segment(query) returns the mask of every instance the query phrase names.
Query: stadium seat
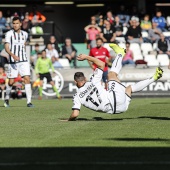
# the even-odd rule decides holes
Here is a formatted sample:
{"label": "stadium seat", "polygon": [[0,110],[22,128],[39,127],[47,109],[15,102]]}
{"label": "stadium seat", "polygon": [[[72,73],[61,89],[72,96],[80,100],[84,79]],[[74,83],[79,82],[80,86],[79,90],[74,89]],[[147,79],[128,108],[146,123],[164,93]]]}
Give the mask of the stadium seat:
{"label": "stadium seat", "polygon": [[141,48],[143,55],[149,54],[149,52],[153,51],[153,48],[151,43],[142,43],[141,46]]}
{"label": "stadium seat", "polygon": [[103,46],[104,47],[109,51],[113,50],[109,47],[109,45],[111,43],[104,43]]}
{"label": "stadium seat", "polygon": [[70,68],[70,64],[68,60],[69,59],[64,58],[66,59],[62,58],[62,60],[60,57],[59,62],[61,65],[62,65],[64,69],[69,69]]}
{"label": "stadium seat", "polygon": [[149,54],[144,56],[146,63],[147,61],[147,66],[159,66],[159,62],[156,58],[156,55],[152,54]]}
{"label": "stadium seat", "polygon": [[157,43],[154,43],[153,46],[153,50],[156,50],[157,48]]}
{"label": "stadium seat", "polygon": [[155,55],[153,54],[148,54],[144,56],[145,61],[153,61],[157,60]]}
{"label": "stadium seat", "polygon": [[139,60],[143,59],[142,53],[141,52],[140,45],[137,43],[131,43],[130,46],[130,50],[132,50],[134,55],[134,60]]}
{"label": "stadium seat", "polygon": [[125,25],[123,28],[123,35],[126,35],[128,29]]}
{"label": "stadium seat", "polygon": [[124,43],[118,43],[118,45],[122,48],[126,49],[126,44]]}
{"label": "stadium seat", "polygon": [[144,31],[140,32],[142,33],[142,38],[147,38],[149,36],[148,33],[149,32]]}
{"label": "stadium seat", "polygon": [[157,57],[157,59],[160,64],[160,66],[168,66],[169,64],[169,59],[167,54],[158,54]]}
{"label": "stadium seat", "polygon": [[159,66],[159,61],[157,60],[152,60],[154,61],[150,60],[148,61],[147,62],[147,66]]}
{"label": "stadium seat", "polygon": [[163,35],[166,37],[170,37],[170,31],[166,31],[168,32],[163,32]]}
{"label": "stadium seat", "polygon": [[124,37],[116,37],[116,40],[121,43],[125,43],[126,41]]}

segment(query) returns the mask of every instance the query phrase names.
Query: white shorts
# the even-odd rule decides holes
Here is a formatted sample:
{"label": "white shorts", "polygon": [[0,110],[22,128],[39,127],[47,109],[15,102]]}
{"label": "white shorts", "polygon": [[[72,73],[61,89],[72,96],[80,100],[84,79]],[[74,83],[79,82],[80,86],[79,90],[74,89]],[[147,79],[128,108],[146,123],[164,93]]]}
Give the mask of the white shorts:
{"label": "white shorts", "polygon": [[114,112],[114,113],[118,113],[125,112],[127,110],[130,103],[131,99],[125,92],[126,87],[120,83],[119,83],[115,81],[109,81],[108,84],[108,96],[113,108]]}
{"label": "white shorts", "polygon": [[20,63],[8,64],[8,66],[7,77],[10,78],[14,78],[18,77],[18,75],[19,73],[21,77],[28,76],[30,76],[30,66],[28,62],[18,62]]}

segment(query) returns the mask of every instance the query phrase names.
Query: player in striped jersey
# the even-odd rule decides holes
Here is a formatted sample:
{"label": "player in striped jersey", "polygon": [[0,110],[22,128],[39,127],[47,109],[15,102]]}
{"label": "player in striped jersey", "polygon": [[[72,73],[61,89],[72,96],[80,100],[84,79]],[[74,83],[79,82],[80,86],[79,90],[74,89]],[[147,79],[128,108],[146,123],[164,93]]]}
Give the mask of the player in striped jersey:
{"label": "player in striped jersey", "polygon": [[27,100],[27,107],[33,107],[33,105],[31,102],[32,93],[30,81],[30,65],[27,58],[25,49],[25,45],[28,37],[28,33],[22,30],[21,29],[21,19],[18,17],[14,17],[12,21],[13,25],[13,29],[12,29],[6,33],[5,38],[5,49],[9,56],[8,63],[9,61],[8,68],[7,77],[9,78],[9,82],[7,87],[6,88],[6,95],[5,99],[4,104],[5,107],[9,107],[9,102],[10,94],[12,87],[12,86],[14,83],[14,77],[15,79],[18,75],[19,74],[24,78],[25,88]]}
{"label": "player in striped jersey", "polygon": [[73,105],[72,110],[73,110],[69,118],[69,119],[63,121],[70,121],[75,120],[78,116],[80,111],[81,105],[98,112],[102,112],[112,114],[125,112],[127,110],[131,100],[131,97],[132,93],[140,91],[153,82],[156,81],[162,77],[163,71],[162,69],[158,67],[153,77],[147,79],[139,82],[133,85],[126,87],[125,86],[121,84],[120,80],[118,79],[118,75],[122,67],[122,58],[123,58],[125,54],[125,50],[115,44],[110,44],[110,47],[114,50],[117,55],[108,74],[108,90],[104,89],[102,85],[101,86],[101,81],[103,73],[103,70],[105,66],[105,63],[98,59],[84,54],[80,54],[77,59],[81,61],[83,60],[87,60],[91,62],[92,62],[98,66],[95,71],[94,74],[91,79],[90,82],[87,82],[85,77],[83,73],[81,72],[76,72],[74,76],[75,83],[78,88],[76,93],[73,98]]}

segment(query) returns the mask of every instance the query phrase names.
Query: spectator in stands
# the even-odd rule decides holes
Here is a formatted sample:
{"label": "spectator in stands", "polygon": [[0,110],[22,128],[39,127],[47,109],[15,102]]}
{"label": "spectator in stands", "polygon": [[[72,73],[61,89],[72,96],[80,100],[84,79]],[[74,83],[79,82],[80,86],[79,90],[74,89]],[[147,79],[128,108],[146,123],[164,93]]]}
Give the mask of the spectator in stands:
{"label": "spectator in stands", "polygon": [[148,30],[148,37],[150,40],[152,44],[156,42],[156,41],[160,39],[160,36],[162,33],[161,29],[157,27],[157,23],[153,22],[152,24],[152,28]]}
{"label": "spectator in stands", "polygon": [[100,15],[98,20],[97,25],[102,29],[104,22],[103,15]]}
{"label": "spectator in stands", "polygon": [[38,53],[42,52],[39,50],[39,44],[35,44],[34,48],[35,49],[31,51],[30,62],[33,67],[34,67],[38,58]]}
{"label": "spectator in stands", "polygon": [[7,29],[11,29],[10,28],[5,18],[4,16],[3,18],[3,13],[4,12],[0,11],[0,44],[2,41],[4,31],[9,30]]}
{"label": "spectator in stands", "polygon": [[0,64],[0,83],[1,95],[2,93],[2,92],[5,88],[6,86],[6,82],[7,76],[4,70],[4,69]]}
{"label": "spectator in stands", "polygon": [[110,11],[107,11],[105,19],[112,25],[114,24],[114,19],[115,21],[112,11],[108,10]]}
{"label": "spectator in stands", "polygon": [[72,61],[75,68],[77,67],[76,59],[77,61],[76,57],[77,59],[77,51],[75,47],[73,45],[70,38],[66,38],[65,41],[65,43],[62,47],[62,54],[63,58],[67,58],[70,64]]}
{"label": "spectator in stands", "polygon": [[116,37],[123,37],[124,36],[123,33],[123,26],[121,22],[120,24],[120,21],[119,16],[115,16],[114,28],[115,28],[116,33]]}
{"label": "spectator in stands", "polygon": [[22,21],[22,30],[26,31],[29,35],[30,32],[31,24],[31,21],[29,19],[29,14],[30,13],[26,12],[23,20]]}
{"label": "spectator in stands", "polygon": [[55,48],[59,54],[60,58],[62,54],[61,55],[61,51],[58,45],[58,43],[55,36],[53,35],[51,35],[49,39],[49,43],[51,43],[54,50]]}
{"label": "spectator in stands", "polygon": [[170,31],[170,16],[167,16],[167,30]]}
{"label": "spectator in stands", "polygon": [[54,68],[63,68],[59,61],[56,60],[54,56],[52,56],[51,60]]}
{"label": "spectator in stands", "polygon": [[150,31],[148,30],[152,28],[152,24],[150,20],[150,18],[148,14],[146,14],[143,19],[142,19],[140,24],[142,31],[148,31],[146,32]]}
{"label": "spectator in stands", "polygon": [[101,31],[100,26],[99,28],[96,24],[96,22],[91,23],[93,24],[87,25],[84,29],[85,31],[87,36],[87,40],[88,48],[91,48],[95,47],[96,43],[96,37],[97,39]]}
{"label": "spectator in stands", "polygon": [[129,25],[130,16],[128,14],[126,10],[124,5],[121,5],[120,8],[119,12],[117,13],[119,14],[117,14],[120,19],[120,22],[123,26],[128,27]]}
{"label": "spectator in stands", "polygon": [[136,63],[133,61],[134,57],[133,52],[134,51],[130,50],[130,43],[128,42],[126,42],[126,53],[123,58],[122,63],[123,66],[129,64],[133,65]]}
{"label": "spectator in stands", "polygon": [[141,32],[141,28],[138,24],[138,21],[135,16],[134,18],[132,18],[131,24],[127,31],[126,36],[128,42],[133,43],[137,43],[141,44],[143,41]]}
{"label": "spectator in stands", "polygon": [[[97,38],[96,41],[96,47],[92,48],[90,51],[89,55],[93,57],[97,58],[105,63],[105,66],[102,79],[105,84],[105,88],[107,89],[107,83],[108,67],[108,63],[111,58],[109,52],[106,48],[103,47],[103,40],[101,38]],[[91,68],[94,70],[97,68],[97,64],[96,66],[95,64],[88,61]]]}
{"label": "spectator in stands", "polygon": [[116,42],[115,37],[116,39],[116,32],[115,28],[111,26],[110,21],[109,23],[106,19],[104,22],[104,26],[100,35],[100,36],[103,40],[104,43],[107,43]]}
{"label": "spectator in stands", "polygon": [[157,54],[167,54],[170,60],[170,44],[169,40],[165,39],[165,37],[162,33],[159,40],[157,40]]}
{"label": "spectator in stands", "polygon": [[159,10],[156,12],[156,16],[152,18],[152,22],[153,22],[157,23],[157,27],[161,29],[163,31],[167,31],[166,28],[166,19],[162,16],[162,12]]}
{"label": "spectator in stands", "polygon": [[56,49],[54,49],[51,43],[47,43],[46,52],[46,54],[47,58],[52,59],[50,58],[55,57],[56,61],[58,61],[59,57],[59,55]]}

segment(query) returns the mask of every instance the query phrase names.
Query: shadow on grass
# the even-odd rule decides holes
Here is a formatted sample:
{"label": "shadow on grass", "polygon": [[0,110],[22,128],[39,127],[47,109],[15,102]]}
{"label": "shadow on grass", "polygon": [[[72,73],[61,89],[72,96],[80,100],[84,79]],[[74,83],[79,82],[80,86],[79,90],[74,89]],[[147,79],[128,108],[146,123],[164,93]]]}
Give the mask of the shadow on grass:
{"label": "shadow on grass", "polygon": [[151,104],[170,104],[170,102],[151,102]]}
{"label": "shadow on grass", "polygon": [[158,120],[170,120],[170,118],[168,117],[161,117],[147,116],[142,116],[137,118],[146,118]]}
{"label": "shadow on grass", "polygon": [[105,140],[109,140],[122,141],[129,141],[132,142],[130,141],[144,142],[170,142],[170,139],[166,139],[156,138],[108,138]]}
{"label": "shadow on grass", "polygon": [[[78,118],[74,121],[118,121],[127,120],[130,119],[128,120],[135,119],[144,119],[148,118],[148,119],[163,120],[170,120],[170,118],[166,117],[160,117],[146,116],[140,116],[142,117],[130,118],[106,118],[98,117],[94,117],[90,119],[86,118]],[[63,121],[61,120],[68,120],[65,118],[60,118],[59,120]]]}
{"label": "shadow on grass", "polygon": [[20,170],[55,170],[53,169],[62,170],[68,169],[71,170],[100,170],[123,169],[134,169],[141,170],[145,169],[164,170],[169,170],[170,166],[170,148],[166,147],[121,147],[58,147],[40,148],[0,148],[0,170],[8,169],[15,170],[15,169]]}

